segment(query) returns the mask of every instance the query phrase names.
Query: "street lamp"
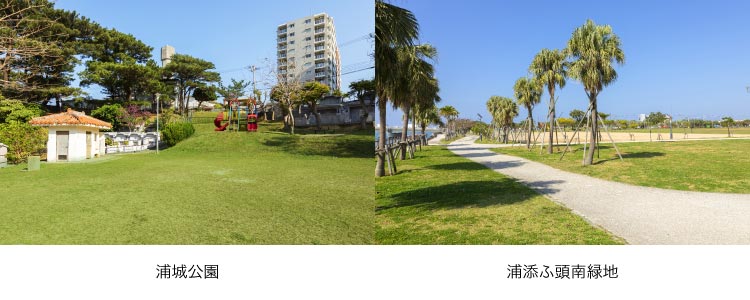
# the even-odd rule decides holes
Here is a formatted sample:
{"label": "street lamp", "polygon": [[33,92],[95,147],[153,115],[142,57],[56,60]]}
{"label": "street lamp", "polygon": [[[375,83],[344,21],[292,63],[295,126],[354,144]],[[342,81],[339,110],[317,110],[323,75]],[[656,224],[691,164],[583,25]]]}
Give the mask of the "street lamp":
{"label": "street lamp", "polygon": [[160,102],[160,98],[161,94],[159,93],[155,93],[156,99],[156,132],[157,136],[156,147],[156,151],[158,155],[159,153],[160,132],[159,130],[159,114]]}

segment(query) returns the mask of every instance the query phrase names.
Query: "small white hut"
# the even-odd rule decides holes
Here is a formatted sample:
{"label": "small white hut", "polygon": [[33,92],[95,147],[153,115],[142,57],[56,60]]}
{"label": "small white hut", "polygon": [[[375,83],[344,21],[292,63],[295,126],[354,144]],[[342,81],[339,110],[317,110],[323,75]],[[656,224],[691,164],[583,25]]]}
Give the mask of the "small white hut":
{"label": "small white hut", "polygon": [[68,161],[78,161],[92,158],[104,155],[106,150],[104,134],[100,133],[100,129],[111,129],[112,125],[107,122],[88,116],[84,113],[68,109],[67,112],[55,114],[34,118],[30,122],[31,125],[39,126],[48,128],[47,156],[47,162]]}

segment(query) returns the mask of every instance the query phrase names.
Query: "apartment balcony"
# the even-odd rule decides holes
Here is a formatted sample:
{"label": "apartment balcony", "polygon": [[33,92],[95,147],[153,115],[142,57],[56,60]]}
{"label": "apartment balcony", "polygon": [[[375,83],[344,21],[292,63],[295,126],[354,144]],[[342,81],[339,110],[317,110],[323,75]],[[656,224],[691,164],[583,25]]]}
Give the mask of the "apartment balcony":
{"label": "apartment balcony", "polygon": [[318,72],[316,73],[315,74],[315,78],[321,78],[326,76],[326,73],[322,72]]}
{"label": "apartment balcony", "polygon": [[316,70],[318,68],[322,68],[326,67],[326,64],[324,63],[316,63],[315,66]]}
{"label": "apartment balcony", "polygon": [[316,52],[319,51],[323,51],[325,50],[325,46],[317,46],[314,48]]}
{"label": "apartment balcony", "polygon": [[314,23],[316,25],[320,24],[324,24],[325,23],[325,19],[321,18],[317,19],[316,19]]}
{"label": "apartment balcony", "polygon": [[286,43],[287,42],[287,38],[286,37],[284,38],[280,38],[276,41],[281,44],[283,43]]}
{"label": "apartment balcony", "polygon": [[325,32],[324,31],[324,28],[318,28],[320,29],[315,29],[314,33],[316,34],[321,33]]}
{"label": "apartment balcony", "polygon": [[323,60],[325,59],[325,55],[323,54],[318,54],[316,55],[315,56],[315,60]]}
{"label": "apartment balcony", "polygon": [[280,30],[276,33],[279,35],[284,35],[288,32],[287,31],[286,29],[282,29],[284,30]]}
{"label": "apartment balcony", "polygon": [[325,40],[325,38],[323,37],[317,37],[313,40],[317,43],[320,42],[324,42]]}
{"label": "apartment balcony", "polygon": [[287,49],[287,47],[285,44],[284,46],[280,46],[278,49],[279,51],[283,51]]}

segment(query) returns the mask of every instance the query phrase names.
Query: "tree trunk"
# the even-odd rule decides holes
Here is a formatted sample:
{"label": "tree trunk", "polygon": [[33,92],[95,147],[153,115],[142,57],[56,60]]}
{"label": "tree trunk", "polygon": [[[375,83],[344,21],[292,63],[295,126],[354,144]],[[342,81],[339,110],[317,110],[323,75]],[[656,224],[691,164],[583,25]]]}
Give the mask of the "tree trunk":
{"label": "tree trunk", "polygon": [[412,135],[415,139],[416,137],[416,118],[415,113],[412,113]]}
{"label": "tree trunk", "polygon": [[554,91],[555,93],[554,85],[549,85],[548,91],[550,95],[549,110],[549,127],[550,125],[549,139],[547,153],[552,155],[553,151],[553,139],[554,131],[553,129],[555,125],[555,105],[556,105],[554,97]]}
{"label": "tree trunk", "polygon": [[401,136],[400,149],[401,147],[400,156],[400,160],[406,160],[406,143],[408,135],[408,124],[409,118],[410,108],[407,104],[403,108],[404,113],[402,117],[403,122],[403,126]]}
{"label": "tree trunk", "polygon": [[316,127],[319,131],[321,128],[321,124],[320,115],[318,112],[317,108],[317,104],[313,102],[310,103],[310,105],[316,118]]}
{"label": "tree trunk", "polygon": [[530,149],[531,147],[531,140],[532,136],[533,124],[532,108],[527,106],[527,108],[529,115],[528,114],[529,128],[527,142],[527,149]]}
{"label": "tree trunk", "polygon": [[[378,149],[385,151],[386,131],[386,105],[385,98],[382,94],[378,95],[379,123]],[[375,177],[381,177],[385,175],[384,165],[385,163],[385,152],[380,151],[377,157],[377,161],[375,171]]]}
{"label": "tree trunk", "polygon": [[295,131],[295,122],[293,114],[293,107],[290,105],[288,108],[288,113],[290,128],[290,132],[293,136],[295,134],[294,129]]}
{"label": "tree trunk", "polygon": [[584,165],[590,165],[593,163],[594,153],[596,149],[597,140],[598,134],[597,135],[598,125],[598,117],[597,119],[598,114],[596,102],[596,95],[591,95],[593,96],[589,96],[590,104],[592,108],[590,117],[591,119],[590,126],[591,128],[589,144],[589,150],[584,161]]}

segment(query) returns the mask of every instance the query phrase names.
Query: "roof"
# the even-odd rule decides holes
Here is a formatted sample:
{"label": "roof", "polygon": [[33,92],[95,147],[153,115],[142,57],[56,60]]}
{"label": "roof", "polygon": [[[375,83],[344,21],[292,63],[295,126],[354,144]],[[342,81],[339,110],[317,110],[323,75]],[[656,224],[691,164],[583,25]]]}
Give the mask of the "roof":
{"label": "roof", "polygon": [[82,112],[75,111],[69,108],[66,112],[33,118],[30,122],[32,125],[49,127],[47,126],[88,126],[111,130],[112,126],[110,123],[88,116]]}

